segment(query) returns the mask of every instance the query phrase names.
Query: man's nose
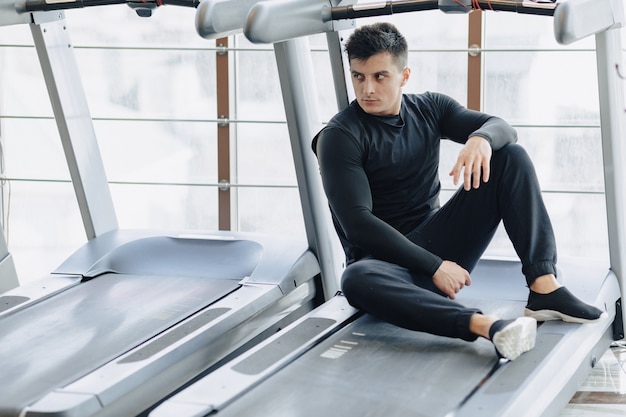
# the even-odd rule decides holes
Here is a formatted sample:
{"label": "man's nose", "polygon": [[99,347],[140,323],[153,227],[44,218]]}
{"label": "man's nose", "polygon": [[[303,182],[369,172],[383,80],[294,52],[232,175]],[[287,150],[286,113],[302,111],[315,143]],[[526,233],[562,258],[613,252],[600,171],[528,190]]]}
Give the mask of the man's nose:
{"label": "man's nose", "polygon": [[363,83],[363,93],[366,94],[370,94],[374,92],[374,88],[375,89],[373,80],[369,79],[366,78]]}

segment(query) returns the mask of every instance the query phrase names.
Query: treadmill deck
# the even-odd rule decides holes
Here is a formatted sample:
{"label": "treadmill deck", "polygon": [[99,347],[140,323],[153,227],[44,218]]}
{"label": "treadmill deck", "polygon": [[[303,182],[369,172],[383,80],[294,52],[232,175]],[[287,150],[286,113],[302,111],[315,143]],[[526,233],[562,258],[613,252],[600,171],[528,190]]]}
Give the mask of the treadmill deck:
{"label": "treadmill deck", "polygon": [[[360,415],[370,417],[443,416],[453,411],[453,406],[463,402],[471,391],[500,363],[492,344],[484,339],[470,342],[406,330],[381,321],[369,315],[364,315],[327,338],[286,367],[219,412],[220,417],[270,415],[274,417],[311,416],[327,415],[330,411],[334,415]],[[489,302],[481,301],[479,306],[487,310],[499,309],[515,316],[524,305],[515,303]],[[285,387],[299,387],[280,395],[274,395]],[[445,385],[445,396],[439,391]]]}

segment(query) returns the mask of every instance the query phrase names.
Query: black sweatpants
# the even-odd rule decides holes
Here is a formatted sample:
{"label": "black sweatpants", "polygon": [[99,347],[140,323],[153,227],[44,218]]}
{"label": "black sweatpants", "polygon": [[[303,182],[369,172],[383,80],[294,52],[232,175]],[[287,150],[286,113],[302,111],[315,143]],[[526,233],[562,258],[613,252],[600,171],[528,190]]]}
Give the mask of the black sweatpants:
{"label": "black sweatpants", "polygon": [[[461,187],[450,200],[407,235],[410,240],[445,260],[454,261],[471,273],[493,237],[501,220],[522,263],[522,271],[529,285],[539,276],[550,273],[556,274],[556,247],[552,226],[544,205],[539,185],[532,162],[524,149],[520,145],[510,144],[492,154],[490,181],[481,184],[479,188],[466,191]],[[478,337],[469,331],[469,319],[478,310],[465,307],[444,295],[433,283],[432,278],[397,265],[370,257],[365,257],[348,265],[342,276],[342,290],[350,304],[383,320],[408,329],[467,340],[474,340]]]}

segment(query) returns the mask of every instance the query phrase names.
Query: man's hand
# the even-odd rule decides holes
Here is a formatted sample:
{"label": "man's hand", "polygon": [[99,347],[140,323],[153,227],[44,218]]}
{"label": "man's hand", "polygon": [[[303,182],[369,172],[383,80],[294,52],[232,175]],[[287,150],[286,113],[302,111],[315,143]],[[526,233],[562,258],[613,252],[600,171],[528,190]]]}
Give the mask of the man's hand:
{"label": "man's hand", "polygon": [[470,191],[471,187],[476,188],[480,187],[481,175],[482,171],[482,181],[488,182],[490,174],[490,161],[492,154],[492,150],[490,144],[485,138],[478,136],[472,136],[467,141],[459,154],[457,161],[449,175],[453,177],[454,185],[457,185],[463,170],[463,186],[466,191]]}
{"label": "man's hand", "polygon": [[471,284],[471,280],[469,272],[454,262],[444,260],[433,276],[433,281],[436,287],[438,288],[451,299],[455,299],[455,294],[459,292],[464,286],[468,286]]}

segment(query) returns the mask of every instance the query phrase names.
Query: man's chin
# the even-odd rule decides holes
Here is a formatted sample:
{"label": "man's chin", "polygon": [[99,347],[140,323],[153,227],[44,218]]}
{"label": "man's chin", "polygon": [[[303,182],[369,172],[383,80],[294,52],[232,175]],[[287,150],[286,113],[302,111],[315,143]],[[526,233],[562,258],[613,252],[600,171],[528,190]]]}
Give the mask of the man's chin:
{"label": "man's chin", "polygon": [[375,113],[379,112],[379,108],[376,102],[368,102],[360,101],[359,103],[362,109],[368,113],[373,114],[377,114]]}

